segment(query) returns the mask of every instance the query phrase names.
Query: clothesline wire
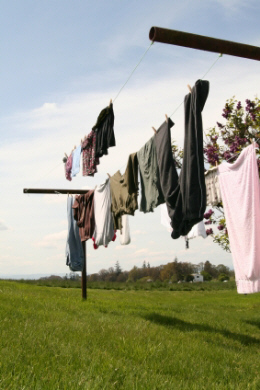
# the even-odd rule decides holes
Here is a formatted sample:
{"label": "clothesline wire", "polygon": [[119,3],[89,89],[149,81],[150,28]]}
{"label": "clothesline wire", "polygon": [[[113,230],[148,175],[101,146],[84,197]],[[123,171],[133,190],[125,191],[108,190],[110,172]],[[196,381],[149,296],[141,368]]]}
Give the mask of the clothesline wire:
{"label": "clothesline wire", "polygon": [[[129,81],[136,70],[141,63],[153,44],[154,42],[152,41],[149,45],[132,71],[128,77],[125,82],[122,86],[113,100],[113,104]],[[202,79],[206,76],[216,63],[222,56],[222,54],[219,54],[217,58],[209,68],[201,79]],[[42,179],[48,175],[54,170],[58,168],[63,162],[60,163],[49,171],[38,180],[37,180],[36,184],[37,183],[42,180]],[[177,107],[174,111],[170,116],[171,117],[174,115],[177,110],[181,107],[184,102],[183,100]],[[120,169],[124,167],[127,164],[124,164]]]}
{"label": "clothesline wire", "polygon": [[[211,66],[209,68],[203,76],[202,78],[201,76],[201,80],[204,79],[204,78],[209,72],[217,62],[223,55],[224,54],[219,54],[217,58],[218,59],[215,59]],[[170,116],[171,117],[173,116],[182,105],[184,103],[184,99],[177,107]]]}
{"label": "clothesline wire", "polygon": [[132,71],[123,85],[120,89],[116,96],[113,100],[113,104],[117,98],[130,79],[140,64],[143,60],[149,50],[153,44],[154,42],[152,41],[142,56],[137,64]]}
{"label": "clothesline wire", "polygon": [[34,183],[36,184],[51,173],[52,172],[58,168],[61,164],[64,164],[62,160],[61,162],[47,172],[40,178],[35,182]]}

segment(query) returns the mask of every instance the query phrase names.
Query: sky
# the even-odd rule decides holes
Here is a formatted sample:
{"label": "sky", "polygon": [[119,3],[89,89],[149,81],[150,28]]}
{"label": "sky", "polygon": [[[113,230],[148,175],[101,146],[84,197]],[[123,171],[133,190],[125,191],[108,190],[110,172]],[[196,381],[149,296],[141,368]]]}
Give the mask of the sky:
{"label": "sky", "polygon": [[[124,172],[129,154],[138,151],[153,135],[152,126],[158,128],[168,114],[175,124],[171,131],[172,138],[182,148],[184,139],[184,109],[182,103],[188,91],[187,84],[193,85],[209,71],[205,77],[210,83],[210,92],[203,111],[203,126],[205,131],[221,120],[221,113],[227,99],[234,96],[241,101],[258,96],[260,84],[259,62],[226,55],[220,58],[218,54],[154,42],[150,48],[149,32],[152,25],[253,45],[260,46],[260,33],[259,29],[260,5],[259,0],[182,0],[141,1],[47,0],[11,0],[0,3],[1,52],[0,71],[1,93],[0,116],[0,176],[1,180],[0,205],[0,277],[25,276],[36,274],[64,274],[70,272],[65,259],[67,227],[66,195],[45,195],[23,194],[23,188],[46,188],[91,189],[105,181],[108,173],[112,175],[119,169]],[[173,240],[160,222],[160,208],[153,213],[144,214],[137,211],[134,217],[129,216],[131,243],[127,246],[121,246],[118,240],[94,251],[91,241],[87,241],[87,272],[92,273],[114,266],[118,260],[123,270],[129,270],[135,265],[140,267],[146,260],[153,266],[171,262],[175,258],[196,264],[208,260],[213,264],[224,264],[233,269],[231,254],[225,252],[209,237],[190,240],[190,249],[185,249],[184,239]],[[103,156],[95,177],[82,177],[81,172],[70,182],[65,179],[62,158],[90,132],[101,110],[121,91],[114,103],[116,147],[110,148],[108,156]],[[147,53],[125,86],[121,89],[148,48]]]}

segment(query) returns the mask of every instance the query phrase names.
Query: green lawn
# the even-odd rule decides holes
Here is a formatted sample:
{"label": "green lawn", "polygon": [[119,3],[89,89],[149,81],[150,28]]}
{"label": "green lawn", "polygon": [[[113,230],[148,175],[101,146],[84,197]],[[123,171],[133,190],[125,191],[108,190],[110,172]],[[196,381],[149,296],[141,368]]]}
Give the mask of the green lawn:
{"label": "green lawn", "polygon": [[260,294],[238,295],[235,290],[201,291],[182,291],[88,290],[88,301],[82,301],[80,289],[52,288],[7,281],[0,281],[0,390],[16,389],[69,389],[127,389],[260,389]]}

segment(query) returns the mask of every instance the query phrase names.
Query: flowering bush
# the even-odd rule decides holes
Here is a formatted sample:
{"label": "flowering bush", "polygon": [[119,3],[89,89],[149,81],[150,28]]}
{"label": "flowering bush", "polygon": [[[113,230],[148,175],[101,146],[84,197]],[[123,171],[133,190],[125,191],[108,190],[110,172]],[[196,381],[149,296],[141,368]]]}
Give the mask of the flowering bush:
{"label": "flowering bush", "polygon": [[[250,144],[254,138],[256,142],[260,141],[260,101],[257,97],[253,100],[246,99],[244,108],[241,102],[234,98],[230,98],[226,103],[222,113],[225,123],[217,122],[215,126],[210,129],[206,135],[206,139],[204,142],[204,160],[208,169],[224,161],[231,163],[235,161],[243,149]],[[210,209],[204,215],[206,225],[216,225],[218,230],[216,235],[211,227],[206,230],[207,235],[213,235],[213,241],[218,244],[226,251],[230,252],[230,248],[228,234],[224,212],[222,204],[219,204],[214,210]],[[178,149],[173,143],[172,147],[174,155],[178,161],[177,166],[181,167],[181,160],[183,156],[183,151]],[[257,163],[260,172],[260,150],[256,150],[258,156]]]}

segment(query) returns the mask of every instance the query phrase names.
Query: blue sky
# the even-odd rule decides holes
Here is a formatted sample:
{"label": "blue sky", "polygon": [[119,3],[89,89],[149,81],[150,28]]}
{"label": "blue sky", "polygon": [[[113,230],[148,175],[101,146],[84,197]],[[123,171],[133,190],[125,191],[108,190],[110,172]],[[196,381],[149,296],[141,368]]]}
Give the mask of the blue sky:
{"label": "blue sky", "polygon": [[[117,145],[104,157],[94,178],[84,178],[79,175],[70,183],[65,180],[62,161],[64,152],[69,153],[91,129],[100,111],[114,98],[149,45],[149,30],[153,25],[260,46],[259,20],[260,6],[258,1],[222,0],[194,1],[188,0],[180,1],[85,1],[51,0],[17,1],[10,0],[1,4],[0,20],[1,38],[1,86],[2,96],[0,110],[1,141],[0,150],[1,201],[0,210],[0,275],[47,273],[68,273],[64,256],[67,224],[66,215],[66,196],[24,195],[21,190],[26,187],[51,188],[92,188],[106,179],[106,172],[112,174],[120,168],[124,171],[128,154],[139,150],[152,135],[151,125],[158,128],[164,119],[164,113],[171,115],[180,104],[187,93],[187,84],[193,85],[197,79],[203,76],[217,58],[217,54],[156,43],[150,49],[131,79],[115,101],[115,130]],[[153,214],[143,215],[137,212],[135,217],[130,217],[132,243],[124,248],[117,241],[106,248],[99,248],[96,252],[88,242],[88,271],[93,272],[113,266],[118,259],[123,269],[130,269],[135,265],[140,266],[145,259],[152,265],[167,263],[177,256],[180,261],[198,262],[208,260],[215,264],[223,263],[232,267],[231,255],[225,253],[213,243],[211,238],[192,240],[189,250],[185,250],[184,239],[172,240],[168,232],[160,224],[160,213],[157,209]],[[225,100],[235,95],[239,100],[256,97],[260,85],[259,62],[227,56],[222,56],[206,77],[210,82],[210,93],[203,112],[204,129],[214,126],[217,120],[221,120],[221,113]],[[175,124],[172,130],[172,137],[183,146],[183,106],[172,117]]]}

